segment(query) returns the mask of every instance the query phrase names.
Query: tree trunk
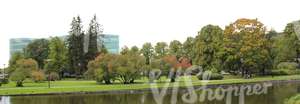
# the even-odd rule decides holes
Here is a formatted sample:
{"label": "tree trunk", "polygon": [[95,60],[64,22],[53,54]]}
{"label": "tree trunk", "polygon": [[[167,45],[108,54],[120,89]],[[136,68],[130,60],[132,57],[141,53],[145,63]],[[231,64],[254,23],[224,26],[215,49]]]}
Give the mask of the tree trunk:
{"label": "tree trunk", "polygon": [[171,83],[175,82],[176,75],[176,71],[174,71],[171,77]]}
{"label": "tree trunk", "polygon": [[131,78],[130,83],[134,83],[134,79],[132,79]]}

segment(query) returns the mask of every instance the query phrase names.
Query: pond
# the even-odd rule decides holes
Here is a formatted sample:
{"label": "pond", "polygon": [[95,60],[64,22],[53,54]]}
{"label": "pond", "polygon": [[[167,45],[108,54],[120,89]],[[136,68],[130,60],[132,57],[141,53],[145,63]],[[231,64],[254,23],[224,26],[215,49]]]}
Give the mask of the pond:
{"label": "pond", "polygon": [[[196,100],[188,101],[184,100],[184,95],[187,95],[186,90],[178,91],[178,93],[172,93],[173,90],[170,91],[168,90],[166,95],[156,95],[148,91],[139,93],[131,94],[127,93],[105,94],[70,94],[60,95],[26,96],[2,96],[0,102],[2,104],[173,104],[220,104],[283,104],[284,100],[296,95],[300,93],[300,84],[298,80],[293,82],[288,82],[266,83],[245,84],[235,85],[226,85],[210,87],[211,89],[206,92],[202,89],[196,91]],[[228,94],[229,88],[237,88],[244,89],[244,91],[238,89],[236,94],[233,90],[233,92]],[[220,96],[215,96],[209,95],[208,91],[210,91]],[[223,88],[223,96],[221,89],[219,92],[215,90]],[[268,85],[264,90],[263,88],[265,84]],[[185,96],[187,98],[193,98],[190,96]],[[243,92],[243,94],[240,93]]]}

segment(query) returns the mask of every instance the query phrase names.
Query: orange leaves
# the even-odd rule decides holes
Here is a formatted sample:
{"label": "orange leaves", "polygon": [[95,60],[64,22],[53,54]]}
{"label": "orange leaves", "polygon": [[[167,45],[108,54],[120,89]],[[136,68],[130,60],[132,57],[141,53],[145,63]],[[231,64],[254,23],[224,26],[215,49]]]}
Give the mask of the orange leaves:
{"label": "orange leaves", "polygon": [[268,47],[268,41],[265,34],[266,29],[265,28],[263,24],[256,19],[250,19],[242,18],[237,20],[233,23],[227,26],[224,32],[224,42],[225,50],[227,53],[231,53],[232,57],[236,57],[243,65],[243,66],[247,66],[248,68],[252,67],[253,68],[258,68],[258,65],[261,64],[266,63],[266,59],[268,56],[268,52],[266,48]]}
{"label": "orange leaves", "polygon": [[176,69],[181,67],[181,68],[185,69],[193,65],[190,63],[190,59],[186,58],[187,57],[182,57],[177,60],[176,56],[172,55],[168,55],[168,56],[163,57],[163,61],[167,62],[168,63],[174,68]]}
{"label": "orange leaves", "polygon": [[29,69],[33,71],[34,70],[38,70],[38,63],[34,60],[30,58],[31,59],[21,59],[16,61],[18,62],[16,62],[18,66],[19,67],[25,69]]}

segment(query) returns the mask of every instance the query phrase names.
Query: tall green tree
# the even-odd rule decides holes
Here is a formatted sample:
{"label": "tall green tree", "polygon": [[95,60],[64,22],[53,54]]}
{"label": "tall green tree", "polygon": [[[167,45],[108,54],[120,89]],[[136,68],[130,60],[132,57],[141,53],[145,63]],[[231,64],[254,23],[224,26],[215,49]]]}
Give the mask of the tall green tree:
{"label": "tall green tree", "polygon": [[223,30],[218,26],[211,25],[207,25],[202,28],[200,32],[199,30],[197,37],[196,35],[194,50],[196,54],[195,55],[195,64],[202,65],[203,68],[207,70],[209,70],[215,67],[221,63],[218,63],[220,59],[218,55],[222,47],[221,46],[223,42]]}
{"label": "tall green tree", "polygon": [[67,54],[68,50],[67,49],[64,41],[58,37],[51,37],[49,46],[50,50],[49,56],[48,57],[48,61],[50,61],[46,64],[45,68],[46,67],[47,72],[55,72],[60,74],[61,77],[62,75],[63,69],[65,69],[67,68],[66,64],[67,66]]}
{"label": "tall green tree", "polygon": [[177,40],[174,40],[170,42],[169,49],[169,54],[176,56],[176,57],[178,60],[181,56],[182,58],[183,53],[183,49],[182,44],[181,42]]}
{"label": "tall green tree", "polygon": [[24,53],[26,58],[31,58],[37,61],[39,66],[40,69],[41,67],[41,70],[44,66],[45,62],[48,57],[49,53],[49,41],[45,39],[38,39],[28,44],[26,48],[24,48]]}
{"label": "tall green tree", "polygon": [[154,49],[151,44],[152,43],[147,43],[143,44],[143,45],[141,50],[140,50],[143,55],[144,56],[146,61],[145,64],[148,65],[149,65],[152,57],[153,57],[154,53]]}
{"label": "tall green tree", "polygon": [[[98,43],[97,41],[99,37],[102,33],[102,31],[101,31],[99,26],[101,25],[97,22],[97,20],[96,16],[95,14],[89,25],[88,32],[87,34],[86,34],[88,38],[86,42],[84,42],[88,44],[86,56],[87,60],[88,61],[92,60],[99,54]],[[99,43],[101,43],[100,41]]]}
{"label": "tall green tree", "polygon": [[[276,46],[277,48],[276,42],[280,37],[279,33],[277,32],[273,29],[272,29],[266,33],[266,37],[268,42],[266,43],[268,44],[267,47],[268,45],[267,49],[269,52],[269,58],[267,63],[268,64],[264,65],[270,69],[276,69],[275,60],[277,56],[277,50]],[[264,75],[264,72],[263,73]]]}
{"label": "tall green tree", "polygon": [[297,56],[297,55],[299,48],[299,41],[295,31],[294,24],[290,23],[285,27],[285,28],[282,36],[280,37],[275,41],[276,51],[277,54],[275,60],[275,65],[279,64],[281,62],[294,61],[294,60]]}
{"label": "tall green tree", "polygon": [[155,50],[155,54],[156,58],[162,58],[168,54],[168,44],[165,42],[158,42],[157,44],[156,42]]}
{"label": "tall green tree", "polygon": [[82,29],[82,22],[79,16],[78,17],[74,17],[71,24],[71,30],[69,31],[69,35],[67,40],[68,44],[68,53],[70,69],[72,69],[77,75],[78,76],[82,75],[85,70],[86,64],[85,66],[84,47],[83,43],[84,39],[84,33]]}

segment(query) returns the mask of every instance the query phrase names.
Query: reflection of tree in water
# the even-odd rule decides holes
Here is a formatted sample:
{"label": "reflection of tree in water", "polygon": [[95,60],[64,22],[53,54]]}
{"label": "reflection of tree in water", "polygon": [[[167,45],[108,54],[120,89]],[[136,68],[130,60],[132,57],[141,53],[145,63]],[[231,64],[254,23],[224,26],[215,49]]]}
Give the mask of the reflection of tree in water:
{"label": "reflection of tree in water", "polygon": [[282,83],[284,84],[272,85],[274,86],[274,90],[272,92],[274,93],[273,97],[275,98],[271,100],[275,101],[271,104],[282,104],[286,98],[288,98],[292,96],[293,95],[297,94],[298,85],[295,83]]}
{"label": "reflection of tree in water", "polygon": [[300,93],[300,86],[298,86],[297,91],[297,93]]}

